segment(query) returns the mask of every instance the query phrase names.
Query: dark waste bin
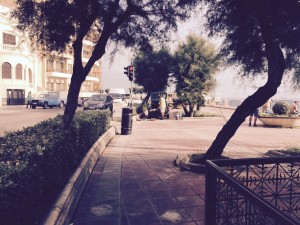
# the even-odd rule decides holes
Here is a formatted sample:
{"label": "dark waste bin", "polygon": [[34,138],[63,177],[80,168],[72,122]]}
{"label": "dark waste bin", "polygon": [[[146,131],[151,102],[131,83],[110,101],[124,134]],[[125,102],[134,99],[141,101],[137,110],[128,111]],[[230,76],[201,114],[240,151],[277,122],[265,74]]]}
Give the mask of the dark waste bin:
{"label": "dark waste bin", "polygon": [[122,113],[121,130],[121,134],[124,135],[130,135],[132,130],[132,108],[128,107],[124,107],[123,109],[122,107]]}

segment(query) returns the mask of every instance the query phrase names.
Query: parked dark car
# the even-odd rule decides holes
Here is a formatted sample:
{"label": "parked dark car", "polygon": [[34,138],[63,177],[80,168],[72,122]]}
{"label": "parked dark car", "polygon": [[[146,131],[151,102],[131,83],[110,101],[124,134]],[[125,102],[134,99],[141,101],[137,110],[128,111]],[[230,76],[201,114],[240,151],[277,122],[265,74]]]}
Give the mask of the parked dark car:
{"label": "parked dark car", "polygon": [[84,102],[83,109],[84,110],[95,110],[100,109],[98,110],[105,109],[109,109],[112,113],[113,107],[113,99],[110,95],[102,94],[94,94],[96,95],[92,95],[88,100]]}

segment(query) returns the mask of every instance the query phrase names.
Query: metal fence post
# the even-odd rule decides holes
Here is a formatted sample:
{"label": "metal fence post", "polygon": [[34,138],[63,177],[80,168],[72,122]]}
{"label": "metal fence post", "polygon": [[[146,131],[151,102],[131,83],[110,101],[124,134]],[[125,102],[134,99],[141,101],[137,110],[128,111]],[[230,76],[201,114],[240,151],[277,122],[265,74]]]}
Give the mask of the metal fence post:
{"label": "metal fence post", "polygon": [[217,183],[216,181],[217,177],[216,177],[214,172],[211,168],[210,170],[210,166],[208,164],[206,165],[207,169],[206,174],[205,193],[205,225],[216,225],[216,187]]}

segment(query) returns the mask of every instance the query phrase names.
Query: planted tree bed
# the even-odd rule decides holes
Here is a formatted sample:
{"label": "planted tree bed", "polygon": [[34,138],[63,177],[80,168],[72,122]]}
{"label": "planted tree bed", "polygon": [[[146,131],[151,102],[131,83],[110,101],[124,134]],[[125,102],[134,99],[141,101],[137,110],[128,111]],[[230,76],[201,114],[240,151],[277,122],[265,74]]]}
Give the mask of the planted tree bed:
{"label": "planted tree bed", "polygon": [[258,118],[263,124],[267,126],[280,127],[291,128],[295,128],[300,127],[300,117],[296,116],[298,117],[288,116],[284,117],[266,116],[259,116]]}

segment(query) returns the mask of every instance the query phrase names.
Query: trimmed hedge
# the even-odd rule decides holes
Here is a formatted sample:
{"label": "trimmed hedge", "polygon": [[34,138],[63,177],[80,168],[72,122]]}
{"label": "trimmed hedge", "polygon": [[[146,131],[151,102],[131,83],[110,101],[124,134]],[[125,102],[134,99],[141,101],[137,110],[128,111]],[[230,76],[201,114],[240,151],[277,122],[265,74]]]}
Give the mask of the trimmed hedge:
{"label": "trimmed hedge", "polygon": [[25,128],[20,131],[12,132],[8,133],[0,139],[0,212],[1,224],[20,225],[29,225],[40,224],[49,211],[52,205],[87,152],[100,136],[109,128],[110,120],[110,115],[109,111],[76,112],[72,123],[71,130],[67,132],[62,129],[62,116],[58,116],[52,119],[46,120],[34,126]]}
{"label": "trimmed hedge", "polygon": [[286,102],[277,102],[272,108],[274,114],[279,115],[287,115],[289,112],[290,107],[288,103]]}

